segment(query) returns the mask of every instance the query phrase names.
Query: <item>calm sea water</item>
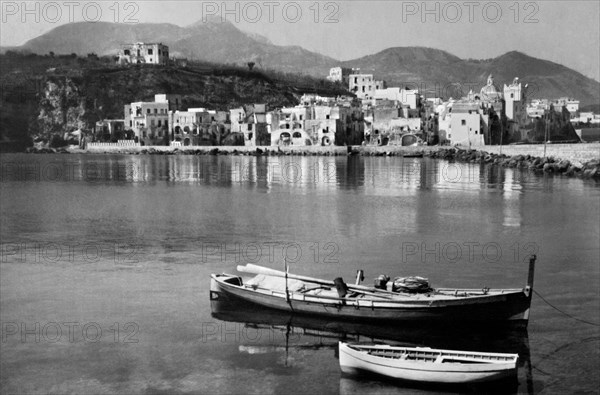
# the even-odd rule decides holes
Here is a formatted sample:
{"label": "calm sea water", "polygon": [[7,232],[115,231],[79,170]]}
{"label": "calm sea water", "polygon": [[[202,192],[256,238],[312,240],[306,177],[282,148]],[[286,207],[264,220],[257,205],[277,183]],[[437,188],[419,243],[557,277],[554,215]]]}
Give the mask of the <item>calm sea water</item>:
{"label": "calm sea water", "polygon": [[[518,352],[522,355],[517,393],[562,393],[598,391],[600,299],[600,183],[577,179],[534,175],[530,172],[422,159],[342,157],[144,156],[2,154],[1,213],[0,315],[2,334],[0,360],[2,393],[387,393],[431,391],[367,378],[341,377],[335,349],[340,331],[420,345],[458,346],[473,350]],[[213,314],[209,297],[209,274],[224,272],[235,273],[237,264],[252,263],[282,269],[285,256],[291,272],[329,279],[339,276],[353,283],[357,268],[365,270],[367,284],[380,274],[426,276],[433,287],[522,287],[526,281],[528,255],[539,255],[534,289],[555,307],[584,322],[567,317],[534,295],[528,331],[514,335],[454,332],[449,328],[363,328],[275,314],[243,306],[228,314]]]}

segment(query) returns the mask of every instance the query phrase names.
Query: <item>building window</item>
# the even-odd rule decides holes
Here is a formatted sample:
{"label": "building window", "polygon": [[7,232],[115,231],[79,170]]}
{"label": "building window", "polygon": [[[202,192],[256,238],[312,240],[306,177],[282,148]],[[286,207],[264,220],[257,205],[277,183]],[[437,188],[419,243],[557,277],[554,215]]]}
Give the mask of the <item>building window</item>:
{"label": "building window", "polygon": [[299,115],[299,120],[303,120],[303,115]]}
{"label": "building window", "polygon": [[130,121],[130,127],[134,126],[133,125],[133,121],[131,119]]}
{"label": "building window", "polygon": [[153,55],[153,49],[148,49],[148,55]]}
{"label": "building window", "polygon": [[148,115],[149,113],[150,115],[151,111],[148,107],[147,112]]}
{"label": "building window", "polygon": [[354,79],[354,83],[357,84],[358,79],[356,76]]}
{"label": "building window", "polygon": [[466,120],[461,120],[461,125],[465,126],[466,124]]}
{"label": "building window", "polygon": [[126,49],[125,51],[124,49],[124,55],[130,55],[130,50]]}
{"label": "building window", "polygon": [[160,128],[161,124],[161,120],[158,120],[158,124],[157,124]]}
{"label": "building window", "polygon": [[513,98],[514,98],[514,92],[513,94],[512,92],[510,97]]}
{"label": "building window", "polygon": [[252,129],[252,124],[249,123],[248,126],[248,131],[251,131]]}
{"label": "building window", "polygon": [[330,115],[328,115],[330,114],[326,115],[326,119],[330,119]]}
{"label": "building window", "polygon": [[154,114],[157,114],[158,113],[158,109],[156,107],[154,110]]}

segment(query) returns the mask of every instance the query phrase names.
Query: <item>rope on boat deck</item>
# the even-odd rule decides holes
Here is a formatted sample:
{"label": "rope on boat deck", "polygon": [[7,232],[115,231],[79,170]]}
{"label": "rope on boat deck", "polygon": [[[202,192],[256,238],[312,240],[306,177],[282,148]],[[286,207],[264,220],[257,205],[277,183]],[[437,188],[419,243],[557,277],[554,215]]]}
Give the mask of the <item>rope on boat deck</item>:
{"label": "rope on boat deck", "polygon": [[547,304],[551,307],[568,317],[577,321],[591,325],[596,326],[600,326],[600,324],[580,319],[569,314],[561,310],[552,304],[548,301],[538,292],[534,289],[533,292],[539,297]]}

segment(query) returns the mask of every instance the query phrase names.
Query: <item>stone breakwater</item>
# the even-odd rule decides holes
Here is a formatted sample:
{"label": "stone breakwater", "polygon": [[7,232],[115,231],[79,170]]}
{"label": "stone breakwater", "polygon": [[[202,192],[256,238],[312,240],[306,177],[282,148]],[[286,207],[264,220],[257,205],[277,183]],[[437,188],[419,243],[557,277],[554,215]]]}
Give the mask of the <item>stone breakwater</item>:
{"label": "stone breakwater", "polygon": [[86,153],[109,154],[150,155],[234,155],[257,156],[374,156],[427,157],[452,161],[493,165],[511,168],[528,169],[539,174],[552,174],[600,179],[600,144],[555,144],[547,146],[547,156],[543,157],[544,145],[516,146],[487,146],[480,150],[434,146],[401,147],[397,146],[355,146],[347,147],[337,146],[273,147],[269,146],[259,147],[239,147],[231,146],[209,147],[170,147],[164,146],[142,147],[96,147],[85,150],[64,148],[55,150],[47,148],[39,149],[31,148],[27,152],[38,153]]}
{"label": "stone breakwater", "polygon": [[428,157],[470,163],[478,163],[496,165],[509,168],[515,168],[528,169],[534,172],[541,173],[562,174],[566,176],[576,176],[586,178],[600,178],[600,160],[596,159],[583,163],[576,161],[572,161],[565,159],[556,159],[552,157],[537,157],[530,155],[524,155],[520,154],[511,156],[502,154],[490,153],[483,151],[455,149],[441,149],[437,151],[431,152]]}

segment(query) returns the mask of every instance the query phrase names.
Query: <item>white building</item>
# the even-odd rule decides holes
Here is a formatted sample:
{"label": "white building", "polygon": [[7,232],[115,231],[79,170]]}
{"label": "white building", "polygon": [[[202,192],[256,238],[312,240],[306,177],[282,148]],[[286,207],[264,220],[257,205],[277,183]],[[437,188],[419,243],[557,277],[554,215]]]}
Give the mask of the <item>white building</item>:
{"label": "white building", "polygon": [[164,138],[168,130],[169,108],[169,100],[164,101],[144,102],[133,102],[124,106],[125,129],[132,129],[137,140],[141,142],[147,139],[152,140]]}
{"label": "white building", "polygon": [[452,114],[450,122],[451,133],[449,139],[452,145],[457,144],[467,146],[481,146],[485,145],[484,134],[485,136],[489,115],[485,114],[481,111],[481,104],[477,102],[458,101],[452,104]]}
{"label": "white building", "polygon": [[335,82],[340,82],[344,83],[348,80],[348,76],[352,71],[351,69],[339,67],[334,67],[330,69],[330,71],[329,76],[325,77],[330,81]]}
{"label": "white building", "polygon": [[418,105],[420,97],[418,90],[404,89],[397,87],[393,87],[389,88],[376,88],[374,95],[374,99],[378,100],[389,100],[396,101],[402,104],[407,105],[412,109],[416,109]]}
{"label": "white building", "polygon": [[571,98],[565,97],[556,100],[553,104],[555,108],[559,108],[566,107],[569,112],[574,116],[575,113],[579,111],[579,107],[580,101]]}
{"label": "white building", "polygon": [[378,89],[383,89],[384,85],[383,81],[377,81],[373,79],[373,74],[349,74],[349,90],[356,95],[359,99],[368,100],[375,98],[375,91]]}
{"label": "white building", "polygon": [[149,64],[164,65],[168,64],[169,58],[169,47],[160,43],[148,43],[138,42],[138,43],[122,45],[119,54],[119,64]]}

